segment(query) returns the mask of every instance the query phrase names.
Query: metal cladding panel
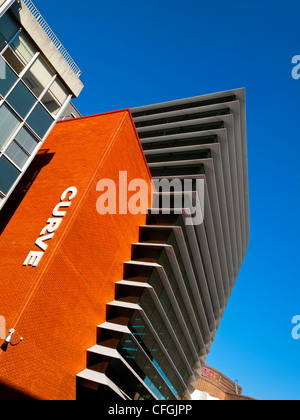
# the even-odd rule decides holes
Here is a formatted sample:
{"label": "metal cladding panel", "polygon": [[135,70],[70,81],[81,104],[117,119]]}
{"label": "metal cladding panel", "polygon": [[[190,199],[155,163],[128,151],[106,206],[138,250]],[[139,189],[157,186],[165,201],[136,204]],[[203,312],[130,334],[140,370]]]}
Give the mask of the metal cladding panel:
{"label": "metal cladding panel", "polygon": [[[137,242],[139,237],[139,225],[145,224],[146,215],[99,215],[96,209],[96,203],[100,193],[95,190],[99,179],[113,179],[118,187],[119,171],[127,171],[129,179],[143,179],[151,186],[151,177],[129,110],[117,112],[76,119],[58,123],[12,196],[1,213],[0,230],[0,261],[1,315],[5,317],[7,328],[15,328],[14,342],[23,336],[25,341],[15,347],[9,347],[4,351],[0,350],[0,385],[38,399],[59,400],[76,399],[76,374],[86,367],[86,349],[96,342],[96,326],[106,320],[106,304],[115,298],[115,283],[123,278],[123,262],[131,258],[131,243]],[[61,196],[70,187],[76,187],[78,192],[73,198],[69,191],[65,196],[65,202],[72,198],[70,207],[58,209],[66,212],[52,238],[44,242],[47,247],[37,267],[23,265],[30,251],[42,251],[35,244],[57,204],[61,203]],[[5,399],[5,390],[0,397]]]}

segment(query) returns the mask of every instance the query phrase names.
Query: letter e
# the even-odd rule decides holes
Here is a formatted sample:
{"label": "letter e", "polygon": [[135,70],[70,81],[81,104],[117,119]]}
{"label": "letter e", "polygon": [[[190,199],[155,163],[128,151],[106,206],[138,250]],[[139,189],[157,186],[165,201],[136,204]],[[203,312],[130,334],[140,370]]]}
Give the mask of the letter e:
{"label": "letter e", "polygon": [[23,262],[23,266],[27,266],[29,265],[33,267],[37,267],[40,261],[44,254],[44,252],[39,252],[31,251],[28,255],[24,263]]}

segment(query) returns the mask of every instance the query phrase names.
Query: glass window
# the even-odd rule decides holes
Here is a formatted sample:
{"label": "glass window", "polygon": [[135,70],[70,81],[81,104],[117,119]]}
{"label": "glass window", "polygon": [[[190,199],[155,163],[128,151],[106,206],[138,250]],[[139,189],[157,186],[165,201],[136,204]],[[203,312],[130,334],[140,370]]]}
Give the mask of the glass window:
{"label": "glass window", "polygon": [[170,390],[164,383],[153,366],[149,361],[145,355],[136,344],[129,335],[124,335],[119,344],[118,350],[126,360],[133,368],[157,397],[162,400],[167,400],[174,399],[174,395],[172,394]]}
{"label": "glass window", "polygon": [[171,303],[168,296],[165,289],[164,289],[159,297],[161,303],[166,313],[167,314],[171,306]]}
{"label": "glass window", "polygon": [[3,54],[3,56],[5,59],[17,74],[20,74],[24,68],[24,64],[20,62],[20,61],[13,52],[10,48],[7,48]]}
{"label": "glass window", "polygon": [[27,72],[24,74],[23,80],[33,93],[38,97],[40,96],[45,89],[49,84],[54,76],[54,74],[49,68],[42,58],[38,57],[37,59]]}
{"label": "glass window", "polygon": [[57,79],[56,79],[44,96],[42,99],[42,102],[49,111],[54,115],[56,115],[59,111],[62,106],[65,102],[69,95],[69,93],[62,83]]}
{"label": "glass window", "polygon": [[47,112],[42,106],[41,104],[37,104],[37,105],[31,113],[26,122],[34,131],[41,139],[43,138],[50,127],[53,124],[54,120]]}
{"label": "glass window", "polygon": [[[172,386],[169,380],[170,379],[166,377],[166,373],[169,369],[170,365],[167,359],[160,348],[151,332],[148,327],[146,327],[144,322],[141,318],[141,316],[136,310],[131,319],[129,324],[129,328],[133,331],[133,334],[139,343],[148,355],[165,380],[169,383],[175,395],[183,392],[183,387],[176,378]],[[144,333],[140,333],[140,329],[138,326],[144,325],[143,332]],[[173,363],[178,362],[175,359]]]}
{"label": "glass window", "polygon": [[154,269],[150,277],[148,282],[155,290],[157,295],[160,296],[160,295],[163,290],[163,286],[156,269]]}
{"label": "glass window", "polygon": [[16,55],[24,65],[27,65],[33,57],[37,51],[37,50],[23,33],[20,33],[10,45],[12,49],[15,53]]}
{"label": "glass window", "polygon": [[3,156],[0,159],[0,191],[1,191],[5,194],[7,194],[14,183],[17,179],[21,172],[16,168]]}
{"label": "glass window", "polygon": [[36,101],[36,99],[30,92],[22,82],[20,81],[13,90],[8,97],[7,100],[9,103],[19,115],[23,118],[25,118],[28,113],[33,106]]}
{"label": "glass window", "polygon": [[[170,322],[177,337],[181,337],[180,339],[180,343],[189,361],[192,359],[192,355],[190,351],[186,340],[175,313],[168,296],[166,292],[163,288],[161,281],[158,277],[151,276],[149,283],[155,290]],[[164,342],[167,343],[171,342],[171,338],[169,336],[167,330],[161,331],[165,328],[162,326],[159,333],[163,333],[165,336]],[[175,350],[175,346],[165,344],[166,347],[171,357],[173,358],[173,353]],[[154,283],[152,279],[156,279]]]}
{"label": "glass window", "polygon": [[3,54],[3,56],[6,60],[16,72],[16,73],[20,74],[21,72],[33,57],[37,51],[28,40],[24,34],[20,33],[10,45]]}
{"label": "glass window", "polygon": [[30,132],[26,127],[22,127],[22,128],[15,138],[20,145],[30,154],[34,151],[36,147],[39,142],[38,141]]}
{"label": "glass window", "polygon": [[[177,358],[173,357],[175,352],[177,353],[176,347],[168,331],[165,327],[161,317],[152,300],[147,290],[141,296],[139,304],[144,310],[153,327],[157,333],[164,346],[170,355],[176,366],[179,372],[183,375],[184,373],[180,367],[181,358],[178,353]],[[189,361],[193,359],[192,355],[190,351],[183,333],[178,323],[176,323],[178,327],[175,331],[177,337],[180,337],[180,341],[182,348],[186,350],[185,353]],[[142,339],[145,345],[148,349],[152,348],[147,341],[146,333],[145,335],[146,339]],[[152,309],[149,304],[148,307],[145,307],[144,303],[151,300],[152,304]],[[171,323],[175,321],[175,312],[172,318],[168,319]],[[158,363],[159,363],[159,359],[157,355],[153,355]]]}
{"label": "glass window", "polygon": [[2,57],[0,57],[1,63],[0,61],[1,70],[3,69],[5,72],[5,77],[3,78],[0,77],[0,95],[5,96],[17,80],[17,76],[15,74],[4,61]]}
{"label": "glass window", "polygon": [[2,147],[2,150],[7,143],[7,142],[15,131],[20,123],[21,122],[13,112],[9,110],[7,106],[3,104],[0,108],[0,150]]}
{"label": "glass window", "polygon": [[6,154],[18,167],[23,168],[23,167],[30,156],[14,141],[10,144],[10,145],[6,151]]}
{"label": "glass window", "polygon": [[2,50],[13,37],[17,32],[19,28],[16,24],[10,17],[7,13],[5,14],[4,14],[0,20],[0,51]]}
{"label": "glass window", "polygon": [[39,142],[29,131],[26,127],[22,127],[22,128],[14,140],[7,149],[5,153],[18,167],[23,168],[32,153],[35,149]]}

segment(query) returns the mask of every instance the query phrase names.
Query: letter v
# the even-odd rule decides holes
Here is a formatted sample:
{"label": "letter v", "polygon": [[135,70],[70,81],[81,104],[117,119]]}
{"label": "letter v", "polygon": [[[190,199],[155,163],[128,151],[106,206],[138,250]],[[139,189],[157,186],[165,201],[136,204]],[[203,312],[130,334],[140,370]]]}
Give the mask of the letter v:
{"label": "letter v", "polygon": [[36,245],[45,252],[48,247],[44,242],[53,238],[54,234],[53,232],[52,234],[51,234],[38,238],[35,244]]}

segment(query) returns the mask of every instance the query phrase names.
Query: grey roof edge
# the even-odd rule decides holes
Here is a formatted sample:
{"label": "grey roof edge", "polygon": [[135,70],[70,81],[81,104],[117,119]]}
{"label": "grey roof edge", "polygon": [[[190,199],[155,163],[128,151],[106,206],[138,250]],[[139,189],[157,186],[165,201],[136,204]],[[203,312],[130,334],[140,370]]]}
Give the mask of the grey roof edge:
{"label": "grey roof edge", "polygon": [[162,104],[167,107],[174,105],[178,105],[193,102],[195,102],[199,100],[204,101],[213,99],[217,99],[229,96],[235,95],[239,101],[245,102],[246,98],[246,88],[240,88],[236,89],[219,92],[208,94],[200,95],[188,98],[180,99],[164,102],[156,103],[156,104],[137,107],[130,108],[132,112],[137,112],[150,109],[162,108]]}
{"label": "grey roof edge", "polygon": [[23,1],[21,0],[13,4],[10,10],[40,50],[50,63],[72,93],[73,97],[78,97],[83,88],[83,84],[67,62],[55,46],[41,27]]}

